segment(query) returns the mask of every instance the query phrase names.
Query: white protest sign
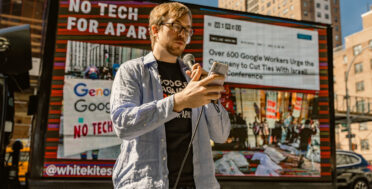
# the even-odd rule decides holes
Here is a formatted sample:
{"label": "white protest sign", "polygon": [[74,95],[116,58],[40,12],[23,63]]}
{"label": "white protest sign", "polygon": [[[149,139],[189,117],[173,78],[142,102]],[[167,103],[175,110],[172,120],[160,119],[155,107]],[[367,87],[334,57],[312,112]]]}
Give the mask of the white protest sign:
{"label": "white protest sign", "polygon": [[269,91],[267,92],[266,107],[266,117],[269,128],[274,128],[275,126],[276,117],[277,99],[277,92],[273,91]]}
{"label": "white protest sign", "polygon": [[227,82],[268,86],[302,89],[313,90],[319,90],[319,63],[318,40],[318,33],[315,31],[258,23],[217,17],[205,15],[204,20],[203,55],[203,68],[208,71],[215,61],[229,65],[229,70]]}
{"label": "white protest sign", "polygon": [[79,79],[70,79],[66,78],[64,86],[63,97],[64,102],[63,107],[63,142],[64,154],[65,156],[77,154],[90,150],[104,148],[117,145],[121,143],[120,139],[115,134],[113,130],[113,125],[110,118],[110,109],[109,103],[111,91],[112,80],[101,80]]}
{"label": "white protest sign", "polygon": [[297,118],[300,117],[301,109],[302,105],[303,95],[302,93],[296,93],[296,97],[293,113],[293,117]]}

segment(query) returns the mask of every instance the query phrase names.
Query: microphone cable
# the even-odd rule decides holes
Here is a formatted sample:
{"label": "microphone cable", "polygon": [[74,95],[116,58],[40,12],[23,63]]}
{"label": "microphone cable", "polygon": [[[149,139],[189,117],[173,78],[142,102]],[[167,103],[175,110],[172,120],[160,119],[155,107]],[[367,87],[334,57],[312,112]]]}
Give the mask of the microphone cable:
{"label": "microphone cable", "polygon": [[197,129],[198,129],[201,116],[204,110],[204,105],[203,105],[200,112],[198,116],[196,127],[193,133],[192,132],[192,136],[186,152],[185,156],[182,161],[180,169],[178,173],[176,181],[174,185],[173,189],[177,189],[177,186],[183,169],[187,158],[189,154],[190,150],[192,146],[192,143],[196,134]]}

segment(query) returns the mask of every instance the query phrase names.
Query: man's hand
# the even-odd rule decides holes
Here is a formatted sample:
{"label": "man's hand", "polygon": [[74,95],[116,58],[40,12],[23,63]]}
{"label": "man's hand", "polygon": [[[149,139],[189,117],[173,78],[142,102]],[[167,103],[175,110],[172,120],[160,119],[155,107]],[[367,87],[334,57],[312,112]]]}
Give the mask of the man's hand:
{"label": "man's hand", "polygon": [[191,80],[187,86],[180,92],[175,94],[174,99],[174,111],[179,112],[186,108],[193,108],[202,106],[209,103],[213,100],[219,99],[222,95],[220,93],[224,90],[224,86],[208,86],[208,84],[215,80],[222,80],[226,78],[220,75],[214,74],[207,77],[199,81],[200,78],[204,70],[198,65],[194,65],[195,67],[192,72],[189,72],[188,75],[192,76]]}
{"label": "man's hand", "polygon": [[[193,77],[195,74],[197,70],[197,69],[201,68],[200,64],[198,63],[197,63],[192,66],[192,70],[191,71],[189,70],[186,71],[186,73],[190,78],[194,78]],[[208,76],[208,72],[203,69],[202,70],[201,79],[202,79]]]}

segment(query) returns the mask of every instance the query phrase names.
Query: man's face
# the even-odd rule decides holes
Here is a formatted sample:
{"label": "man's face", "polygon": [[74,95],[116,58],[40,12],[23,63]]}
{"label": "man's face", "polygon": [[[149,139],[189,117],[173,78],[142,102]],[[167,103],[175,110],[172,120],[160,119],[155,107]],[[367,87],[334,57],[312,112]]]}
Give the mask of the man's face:
{"label": "man's face", "polygon": [[159,27],[158,38],[157,43],[162,47],[171,55],[176,56],[180,56],[184,50],[185,49],[188,36],[187,32],[184,29],[180,32],[175,32],[173,28],[171,23],[176,23],[186,28],[191,28],[191,21],[189,16],[187,15],[186,15],[176,20],[174,19],[169,19],[163,23],[164,24]]}

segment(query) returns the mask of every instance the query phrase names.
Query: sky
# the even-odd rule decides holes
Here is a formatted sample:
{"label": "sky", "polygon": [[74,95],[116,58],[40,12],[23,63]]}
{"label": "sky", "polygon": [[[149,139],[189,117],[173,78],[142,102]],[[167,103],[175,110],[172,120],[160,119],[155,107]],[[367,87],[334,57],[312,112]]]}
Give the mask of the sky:
{"label": "sky", "polygon": [[370,5],[372,5],[372,0],[340,0],[341,25],[341,29],[343,41],[344,43],[344,37],[354,33],[362,30],[362,20],[361,15],[369,10]]}
{"label": "sky", "polygon": [[[344,42],[344,37],[354,33],[362,30],[362,22],[361,15],[369,10],[370,5],[372,5],[372,0],[340,0],[341,25],[341,29],[343,42]],[[203,5],[208,6],[217,7],[218,5],[218,0],[178,0],[178,1],[187,3]]]}

